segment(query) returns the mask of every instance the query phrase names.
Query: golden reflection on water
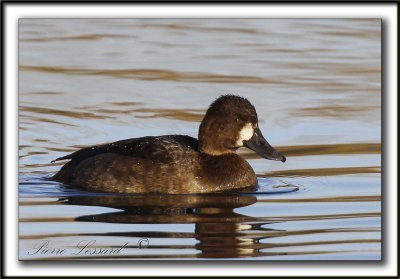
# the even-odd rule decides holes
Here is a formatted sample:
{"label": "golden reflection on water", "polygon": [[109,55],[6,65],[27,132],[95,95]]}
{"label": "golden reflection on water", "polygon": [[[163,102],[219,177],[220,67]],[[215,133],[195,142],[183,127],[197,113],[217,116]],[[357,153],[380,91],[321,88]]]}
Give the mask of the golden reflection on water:
{"label": "golden reflection on water", "polygon": [[[41,107],[38,107],[20,106],[19,109],[20,109],[20,113],[23,112],[39,114],[47,115],[52,117],[55,115],[62,116],[66,116],[74,118],[83,119],[103,119],[105,118],[92,113],[84,111],[75,112],[70,110],[53,109]],[[53,120],[50,119],[41,118],[35,120],[41,120],[45,119],[47,121],[51,121],[57,123],[66,125],[65,123],[57,122]]]}
{"label": "golden reflection on water", "polygon": [[[195,224],[195,229],[192,233],[172,232],[155,232],[129,231],[99,233],[93,232],[89,233],[33,234],[20,236],[20,240],[61,239],[69,239],[73,237],[97,238],[102,237],[114,237],[125,238],[127,243],[136,237],[175,239],[195,238],[198,242],[193,245],[170,244],[156,245],[150,243],[148,249],[155,252],[147,255],[152,258],[165,257],[231,258],[250,257],[260,257],[268,255],[286,255],[290,254],[305,255],[311,253],[329,253],[329,251],[315,252],[306,250],[319,245],[372,243],[379,243],[380,239],[373,238],[345,240],[324,240],[274,243],[267,240],[279,237],[316,235],[338,233],[380,232],[380,228],[346,228],[318,229],[300,229],[291,231],[268,228],[270,224],[278,222],[351,218],[366,218],[366,213],[323,215],[279,217],[256,217],[235,213],[236,208],[249,206],[257,202],[257,198],[253,196],[245,196],[234,194],[219,194],[217,195],[158,195],[78,197],[63,198],[55,201],[20,200],[20,206],[31,206],[63,204],[85,206],[98,206],[123,210],[117,212],[78,216],[74,218],[21,218],[19,222],[90,222],[136,224],[182,224],[186,223]],[[146,255],[137,255],[137,246],[127,246],[128,254],[120,255],[114,255],[113,258],[129,258],[146,257]],[[305,251],[289,252],[268,251],[272,249],[296,247],[301,245]],[[180,249],[183,253],[170,255],[156,254],[161,249]],[[75,258],[107,258],[107,255],[83,255]],[[96,245],[95,248],[118,248],[111,245]],[[290,203],[299,202],[295,200],[281,200],[277,202]],[[195,254],[184,253],[193,249],[199,252]],[[368,216],[379,216],[379,213],[369,213]],[[67,244],[64,248],[74,248]]]}
{"label": "golden reflection on water", "polygon": [[353,119],[360,115],[361,112],[365,113],[369,113],[374,110],[379,110],[381,106],[360,106],[356,107],[352,105],[353,106],[343,106],[337,105],[339,106],[323,106],[311,108],[301,108],[291,113],[296,116],[307,117],[319,117],[323,116],[325,117],[340,118],[344,118]]}
{"label": "golden reflection on water", "polygon": [[[304,156],[325,155],[353,154],[381,154],[381,143],[355,143],[353,144],[324,144],[314,145],[303,145],[281,146],[277,146],[276,149],[277,149],[288,157]],[[249,150],[240,151],[240,155],[247,159],[255,159],[260,157],[257,154]]]}
{"label": "golden reflection on water", "polygon": [[207,32],[228,32],[251,34],[256,34],[263,33],[253,29],[239,28],[217,27],[209,27],[193,26],[195,25],[189,26],[185,24],[163,24],[149,23],[151,22],[137,25],[138,27],[143,28],[163,28],[177,30],[186,30],[190,31],[191,30]]}
{"label": "golden reflection on water", "polygon": [[88,35],[72,36],[68,36],[50,37],[34,38],[30,38],[20,39],[20,41],[25,42],[42,42],[61,41],[67,40],[70,41],[94,41],[103,39],[108,38],[134,38],[134,36],[128,36],[112,34],[86,34]]}
{"label": "golden reflection on water", "polygon": [[93,75],[106,76],[118,78],[126,78],[144,80],[168,80],[173,81],[196,82],[227,83],[277,83],[279,82],[274,80],[260,77],[235,75],[227,75],[191,72],[177,72],[168,70],[154,69],[115,69],[111,70],[99,69],[91,69],[52,67],[24,65],[19,65],[19,71],[28,71],[50,73],[56,74],[79,75]]}
{"label": "golden reflection on water", "polygon": [[304,177],[323,176],[333,176],[349,174],[358,174],[377,173],[381,173],[381,166],[376,166],[374,167],[354,167],[332,168],[324,168],[302,169],[289,170],[279,171],[273,171],[266,174],[260,174],[259,177],[293,177],[300,176]]}
{"label": "golden reflection on water", "polygon": [[142,118],[166,118],[186,121],[195,122],[201,122],[204,116],[205,112],[204,110],[200,109],[146,109],[138,109],[134,112],[152,113],[152,115],[144,116],[137,116],[135,117]]}

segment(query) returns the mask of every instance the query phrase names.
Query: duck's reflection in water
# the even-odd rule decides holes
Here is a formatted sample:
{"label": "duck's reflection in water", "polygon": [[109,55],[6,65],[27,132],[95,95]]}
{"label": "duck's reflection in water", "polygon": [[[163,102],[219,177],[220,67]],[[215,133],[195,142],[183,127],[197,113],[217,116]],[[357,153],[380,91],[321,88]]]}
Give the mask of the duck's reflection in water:
{"label": "duck's reflection in water", "polygon": [[[151,237],[166,238],[193,238],[199,241],[192,247],[185,247],[177,245],[181,248],[193,248],[201,252],[192,256],[204,258],[224,258],[253,257],[263,254],[259,252],[260,247],[259,240],[266,237],[265,233],[270,230],[261,227],[266,224],[254,217],[235,213],[235,208],[248,206],[258,202],[255,196],[236,194],[182,195],[154,195],[116,196],[101,196],[71,197],[64,200],[65,203],[73,205],[99,206],[118,209],[123,211],[102,214],[81,216],[74,219],[78,221],[134,224],[195,224],[195,229],[193,233],[165,232],[147,232],[143,231],[108,233],[107,236],[144,237],[149,238],[151,243]],[[155,247],[151,245],[147,248],[174,249],[176,245],[168,245],[168,240],[166,245]],[[264,243],[263,248],[266,248]]]}

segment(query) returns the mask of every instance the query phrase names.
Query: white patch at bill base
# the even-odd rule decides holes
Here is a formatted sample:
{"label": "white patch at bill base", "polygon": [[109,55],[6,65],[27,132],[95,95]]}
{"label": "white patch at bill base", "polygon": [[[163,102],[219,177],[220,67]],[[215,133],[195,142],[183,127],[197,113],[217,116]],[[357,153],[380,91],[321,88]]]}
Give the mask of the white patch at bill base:
{"label": "white patch at bill base", "polygon": [[243,146],[243,141],[248,140],[253,136],[254,132],[253,124],[251,123],[247,123],[240,131],[238,139],[236,143],[237,146]]}

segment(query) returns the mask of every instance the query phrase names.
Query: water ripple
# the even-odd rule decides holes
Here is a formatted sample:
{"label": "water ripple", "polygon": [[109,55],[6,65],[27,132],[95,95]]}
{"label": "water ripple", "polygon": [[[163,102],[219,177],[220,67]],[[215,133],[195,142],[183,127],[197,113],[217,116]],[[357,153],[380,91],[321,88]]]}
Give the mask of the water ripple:
{"label": "water ripple", "polygon": [[93,75],[106,76],[118,78],[126,78],[144,80],[168,80],[173,81],[196,82],[225,83],[280,83],[279,81],[262,77],[238,75],[227,75],[206,73],[186,72],[178,72],[170,70],[152,69],[94,69],[72,68],[42,66],[20,65],[19,70],[24,71],[38,72],[58,74],[79,75]]}

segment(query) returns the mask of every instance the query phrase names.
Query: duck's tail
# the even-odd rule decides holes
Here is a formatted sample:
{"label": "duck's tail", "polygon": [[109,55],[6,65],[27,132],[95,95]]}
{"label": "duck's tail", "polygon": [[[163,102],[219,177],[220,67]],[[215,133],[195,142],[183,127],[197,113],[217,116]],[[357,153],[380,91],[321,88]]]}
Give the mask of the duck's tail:
{"label": "duck's tail", "polygon": [[57,161],[63,160],[72,159],[71,154],[61,157],[55,159],[50,162],[53,163]]}
{"label": "duck's tail", "polygon": [[[73,169],[75,164],[71,161],[69,162],[67,162],[55,175],[50,178],[50,180],[57,181],[63,183],[69,183],[71,178],[72,172],[73,174]],[[62,157],[59,158],[52,161],[63,160]]]}

